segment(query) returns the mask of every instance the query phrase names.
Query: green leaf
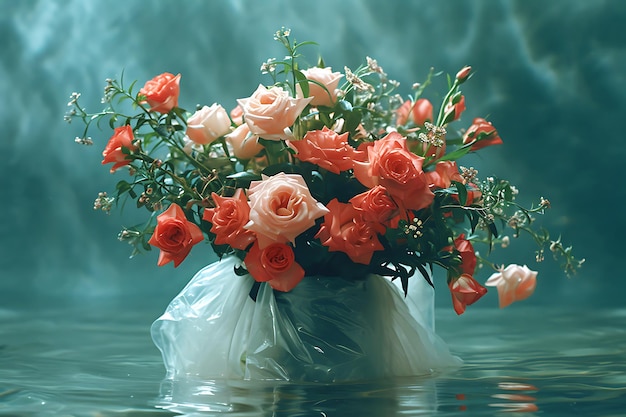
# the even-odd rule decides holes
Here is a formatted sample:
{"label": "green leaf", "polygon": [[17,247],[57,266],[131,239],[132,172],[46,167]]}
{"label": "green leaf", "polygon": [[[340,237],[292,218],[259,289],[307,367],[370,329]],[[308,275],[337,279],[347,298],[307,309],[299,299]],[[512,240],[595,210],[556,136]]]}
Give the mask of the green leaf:
{"label": "green leaf", "polygon": [[306,77],[302,72],[298,70],[293,70],[297,83],[299,84],[304,96],[305,97],[309,97],[309,81]]}
{"label": "green leaf", "polygon": [[465,206],[467,202],[467,190],[464,184],[461,183],[456,181],[452,181],[452,184],[454,184],[457,190],[459,201],[462,206]]}

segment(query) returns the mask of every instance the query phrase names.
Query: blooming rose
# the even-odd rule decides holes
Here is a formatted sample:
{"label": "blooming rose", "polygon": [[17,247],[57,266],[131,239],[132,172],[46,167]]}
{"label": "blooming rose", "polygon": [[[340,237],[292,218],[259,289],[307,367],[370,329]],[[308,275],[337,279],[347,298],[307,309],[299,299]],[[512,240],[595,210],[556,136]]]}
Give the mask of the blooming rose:
{"label": "blooming rose", "polygon": [[454,280],[449,283],[449,288],[451,292],[454,310],[459,315],[464,313],[467,305],[471,305],[483,296],[488,290],[482,286],[469,274],[462,274],[458,279]]}
{"label": "blooming rose", "polygon": [[250,211],[250,222],[244,227],[255,232],[261,249],[274,242],[284,243],[288,241],[294,243],[297,236],[314,225],[317,218],[328,213],[328,209],[313,198],[302,176],[295,174],[286,174],[282,172],[270,177],[264,176],[262,181],[252,181],[249,189]]}
{"label": "blooming rose", "polygon": [[187,121],[186,135],[196,144],[205,145],[209,144],[218,138],[230,132],[231,122],[227,113],[221,105],[214,104],[209,107],[204,106],[193,114]]}
{"label": "blooming rose", "polygon": [[354,173],[357,179],[365,186],[371,188],[379,184],[385,187],[390,195],[400,200],[407,209],[418,210],[427,207],[432,203],[434,196],[429,187],[428,180],[422,169],[423,158],[414,154],[407,148],[406,139],[397,132],[392,132],[383,138],[366,147],[365,150],[360,149],[354,153]]}
{"label": "blooming rose", "polygon": [[249,221],[249,214],[250,210],[247,199],[242,189],[237,189],[233,197],[222,197],[212,192],[212,198],[216,205],[216,208],[208,208],[204,210],[203,216],[203,220],[213,223],[210,231],[216,235],[215,242],[217,245],[226,244],[235,249],[245,250],[250,244],[256,240],[254,233],[242,227]]}
{"label": "blooming rose", "polygon": [[496,286],[498,292],[500,308],[503,308],[516,301],[520,301],[529,297],[534,292],[536,285],[536,278],[538,273],[529,269],[526,265],[522,266],[511,264],[495,273],[486,281],[485,285],[490,286]]}
{"label": "blooming rose", "polygon": [[267,282],[273,289],[285,292],[292,290],[303,278],[305,274],[304,270],[299,264],[295,262],[295,256],[292,248],[288,245],[281,243],[274,243],[262,249],[256,241],[244,258],[244,262],[249,273],[257,282]]}
{"label": "blooming rose", "polygon": [[466,110],[465,98],[462,94],[456,103],[452,102],[453,98],[446,104],[445,109],[445,121],[449,122],[460,119],[462,112]]}
{"label": "blooming rose", "polygon": [[134,136],[131,126],[127,125],[115,128],[115,129],[113,134],[102,153],[103,157],[102,164],[114,163],[113,167],[110,170],[111,174],[121,167],[130,164],[131,160],[128,157],[128,153],[124,153],[124,149],[128,150],[128,152],[135,152],[138,148],[133,144]]}
{"label": "blooming rose", "polygon": [[139,92],[139,96],[145,96],[145,100],[140,103],[145,103],[147,102],[150,107],[150,111],[162,113],[167,113],[178,106],[178,99],[180,90],[179,85],[181,75],[179,74],[175,76],[170,73],[164,73],[155,77],[144,85]]}
{"label": "blooming rose", "polygon": [[268,89],[262,85],[260,85],[251,97],[237,100],[243,111],[245,121],[253,134],[268,140],[279,140],[287,138],[289,135],[284,131],[293,125],[296,119],[313,98],[292,98],[287,91],[280,87],[274,86]]}
{"label": "blooming rose", "polygon": [[348,132],[340,135],[325,126],[322,130],[308,131],[302,140],[296,140],[290,141],[290,145],[297,150],[296,158],[302,161],[310,162],[336,174],[352,168],[352,152],[353,148],[347,143]]}
{"label": "blooming rose", "polygon": [[239,126],[232,132],[225,136],[226,143],[230,146],[233,153],[238,159],[251,159],[264,149],[263,145],[259,144],[257,136],[250,135],[250,130],[247,124],[243,124]]}
{"label": "blooming rose", "polygon": [[361,212],[364,220],[385,224],[393,217],[398,214],[399,208],[398,206],[389,195],[383,186],[378,185],[368,191],[357,195],[350,199],[350,203],[358,210]]}
{"label": "blooming rose", "polygon": [[329,213],[324,216],[324,221],[315,237],[319,239],[323,245],[328,247],[330,252],[337,251],[346,253],[354,263],[369,264],[375,251],[384,249],[378,238],[377,234],[384,234],[386,229],[382,224],[364,220],[360,212],[350,204],[340,203],[337,199],[333,199],[328,204]]}
{"label": "blooming rose", "polygon": [[431,187],[444,189],[450,187],[453,180],[464,184],[464,180],[459,172],[456,161],[439,161],[435,166],[435,171],[427,172],[426,175]]}
{"label": "blooming rose", "polygon": [[[333,106],[337,99],[337,89],[339,81],[343,76],[340,72],[333,72],[330,67],[323,68],[313,67],[302,71],[302,72],[308,80],[316,81],[324,86],[325,88],[315,83],[310,82],[308,85],[309,87],[309,97],[312,97],[311,105],[316,106]],[[298,84],[297,88],[299,97],[303,97],[301,86]]]}
{"label": "blooming rose", "polygon": [[463,144],[473,143],[471,147],[471,151],[476,151],[487,146],[501,144],[503,143],[497,131],[490,122],[482,118],[475,118],[463,137]]}
{"label": "blooming rose", "polygon": [[173,260],[175,268],[184,260],[189,253],[192,247],[204,239],[203,235],[199,227],[192,222],[188,221],[182,208],[173,202],[168,209],[157,217],[157,225],[148,243],[160,249],[158,261],[158,266],[162,266]]}

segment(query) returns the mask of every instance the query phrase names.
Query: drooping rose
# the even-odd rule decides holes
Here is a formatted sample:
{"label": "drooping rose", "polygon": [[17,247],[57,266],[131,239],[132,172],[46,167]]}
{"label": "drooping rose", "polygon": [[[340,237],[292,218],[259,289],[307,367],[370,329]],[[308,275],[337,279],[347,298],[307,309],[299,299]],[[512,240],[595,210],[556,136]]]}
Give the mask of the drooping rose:
{"label": "drooping rose", "polygon": [[427,207],[432,203],[434,196],[429,187],[429,181],[422,169],[423,158],[410,152],[407,146],[406,139],[397,132],[393,132],[354,153],[354,173],[359,182],[372,189],[375,185],[383,185],[390,195],[400,200],[407,209],[418,210]]}
{"label": "drooping rose", "polygon": [[295,174],[286,174],[282,172],[270,177],[264,176],[262,181],[252,181],[249,190],[250,222],[244,227],[256,233],[260,248],[263,249],[273,242],[284,243],[288,241],[294,243],[297,236],[314,225],[316,219],[328,213],[328,209],[313,198],[302,176]]}
{"label": "drooping rose", "polygon": [[186,135],[195,143],[201,145],[206,145],[211,143],[220,137],[230,132],[231,124],[230,118],[224,108],[220,105],[215,103],[210,106],[204,106],[193,114],[187,121]]}
{"label": "drooping rose", "polygon": [[378,234],[384,234],[386,229],[382,224],[365,220],[360,212],[350,204],[340,203],[337,199],[333,199],[328,204],[329,213],[324,216],[324,221],[315,237],[321,241],[322,245],[327,246],[330,252],[338,251],[346,253],[353,262],[368,265],[370,262],[374,252],[384,248],[378,238]]}
{"label": "drooping rose", "polygon": [[362,213],[364,220],[385,224],[393,217],[398,214],[399,208],[383,186],[378,185],[373,188],[363,193],[357,195],[350,199],[350,203],[358,210]]}
{"label": "drooping rose", "polygon": [[475,118],[463,137],[463,144],[473,143],[470,149],[472,151],[476,151],[487,146],[495,145],[503,143],[497,131],[490,122],[482,118]]}
{"label": "drooping rose", "polygon": [[466,306],[471,305],[487,293],[487,289],[482,286],[470,275],[466,274],[462,274],[458,279],[454,280],[449,283],[449,288],[451,292],[454,310],[459,315],[465,312]]}
{"label": "drooping rose", "polygon": [[473,276],[476,268],[477,260],[475,252],[473,247],[470,241],[466,239],[464,234],[460,234],[454,241],[454,245],[456,249],[460,254],[462,262],[461,267],[462,273],[468,275]]}
{"label": "drooping rose", "polygon": [[265,148],[258,141],[257,137],[250,134],[250,130],[247,124],[244,123],[236,128],[234,131],[225,136],[226,143],[230,146],[233,153],[237,158],[246,160],[252,158],[261,152]]}
{"label": "drooping rose", "polygon": [[204,210],[203,216],[203,220],[210,222],[212,225],[210,231],[216,235],[215,242],[217,245],[226,244],[235,249],[245,250],[250,244],[256,240],[255,233],[242,227],[248,223],[250,208],[246,197],[242,189],[237,189],[233,197],[223,197],[212,192],[212,198],[216,205],[216,208],[208,208]]}
{"label": "drooping rose", "polygon": [[178,106],[178,99],[180,91],[179,85],[181,74],[175,75],[166,72],[155,77],[144,85],[139,92],[139,96],[145,96],[145,100],[141,103],[147,103],[150,107],[149,111],[163,113],[167,113]]}
{"label": "drooping rose", "polygon": [[284,131],[291,127],[297,118],[313,98],[292,98],[289,93],[282,88],[275,86],[268,88],[260,84],[256,91],[248,98],[237,100],[243,111],[244,119],[253,134],[268,140],[280,140],[289,137]]}
{"label": "drooping rose", "polygon": [[[302,71],[302,72],[308,80],[315,81],[323,85],[325,89],[321,86],[315,83],[308,83],[309,89],[309,97],[312,97],[311,105],[316,106],[333,106],[337,99],[337,88],[340,80],[343,76],[340,72],[333,72],[330,67],[323,68],[313,67]],[[301,88],[299,84],[297,88],[299,97],[303,96]]]}
{"label": "drooping rose", "polygon": [[484,285],[491,286],[496,286],[498,292],[500,308],[504,308],[514,302],[524,300],[534,293],[536,285],[536,280],[538,273],[529,269],[526,265],[522,266],[514,264],[510,264],[505,268],[498,271],[490,276]]}
{"label": "drooping rose", "polygon": [[430,187],[444,189],[450,187],[453,180],[464,184],[464,180],[460,173],[456,161],[439,161],[435,166],[435,171],[431,171],[426,173]]}
{"label": "drooping rose", "polygon": [[305,272],[301,266],[295,260],[295,256],[292,248],[288,245],[281,243],[273,243],[261,249],[256,241],[244,258],[244,262],[249,273],[257,282],[267,282],[273,289],[284,292],[290,291],[304,278]]}
{"label": "drooping rose", "polygon": [[131,153],[137,150],[137,146],[133,144],[134,136],[132,128],[128,124],[120,127],[115,128],[112,136],[109,140],[102,154],[103,156],[102,164],[115,163],[110,170],[111,174],[121,167],[131,163],[127,153],[124,153],[124,149]]}
{"label": "drooping rose", "polygon": [[192,222],[188,221],[182,208],[173,202],[169,208],[157,217],[157,225],[148,243],[160,249],[157,265],[162,266],[173,260],[175,268],[184,260],[191,250],[194,245],[200,242],[204,239],[202,232],[198,226]]}
{"label": "drooping rose", "polygon": [[296,140],[290,141],[290,145],[297,150],[296,158],[302,161],[313,163],[327,170],[336,174],[349,169],[353,167],[352,158],[352,147],[347,143],[348,132],[340,135],[325,126],[322,130],[308,131],[302,140]]}
{"label": "drooping rose", "polygon": [[445,115],[445,119],[449,122],[459,119],[461,115],[466,109],[465,98],[462,94],[456,103],[452,103],[453,97],[446,105],[444,111]]}

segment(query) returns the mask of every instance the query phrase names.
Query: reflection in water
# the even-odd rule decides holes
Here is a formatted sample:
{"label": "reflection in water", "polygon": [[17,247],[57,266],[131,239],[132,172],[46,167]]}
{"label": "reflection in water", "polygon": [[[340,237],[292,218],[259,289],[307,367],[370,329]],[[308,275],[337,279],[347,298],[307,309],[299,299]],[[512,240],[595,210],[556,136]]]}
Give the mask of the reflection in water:
{"label": "reflection in water", "polygon": [[[534,396],[523,394],[496,393],[491,396],[492,398],[510,401],[511,402],[504,402],[490,403],[488,406],[505,409],[506,411],[527,412],[534,412],[539,410],[538,406],[535,404],[536,400]],[[539,390],[535,386],[528,384],[513,382],[502,382],[498,384],[498,388],[504,390],[526,392],[535,392]]]}
{"label": "reflection in water", "polygon": [[156,407],[190,416],[200,413],[226,414],[230,416],[297,416],[302,415],[339,416],[350,415],[388,417],[410,414],[428,414],[437,410],[438,406],[435,379],[404,379],[328,385],[314,384],[289,384],[282,382],[235,381],[231,380],[163,380],[161,387],[161,394]]}

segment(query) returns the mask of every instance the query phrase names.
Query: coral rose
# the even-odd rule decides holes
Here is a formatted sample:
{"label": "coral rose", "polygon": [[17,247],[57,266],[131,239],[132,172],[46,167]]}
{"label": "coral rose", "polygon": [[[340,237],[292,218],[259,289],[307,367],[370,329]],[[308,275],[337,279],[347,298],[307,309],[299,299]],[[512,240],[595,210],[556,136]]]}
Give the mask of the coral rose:
{"label": "coral rose", "polygon": [[170,73],[164,73],[155,77],[144,85],[139,92],[139,95],[145,97],[145,101],[140,102],[149,104],[151,112],[167,113],[178,106],[178,99],[180,91],[179,85],[181,74],[175,76]]}
{"label": "coral rose", "polygon": [[157,262],[158,266],[162,266],[173,260],[175,268],[185,259],[194,245],[200,242],[204,239],[203,235],[199,227],[192,222],[188,221],[182,208],[173,202],[168,209],[157,217],[157,225],[148,243],[160,249],[159,257]]}
{"label": "coral rose", "polygon": [[203,216],[203,220],[213,223],[210,231],[216,235],[215,242],[217,245],[226,244],[235,249],[245,250],[250,244],[256,240],[255,234],[249,230],[243,228],[244,225],[248,223],[250,210],[247,199],[242,189],[237,189],[233,197],[222,197],[212,192],[212,198],[216,205],[216,208],[208,208],[204,210]]}
{"label": "coral rose", "polygon": [[193,114],[187,121],[186,135],[195,143],[201,145],[206,145],[211,143],[220,137],[230,132],[231,122],[226,110],[220,105],[215,103],[210,106],[204,106]]}
{"label": "coral rose", "polygon": [[400,200],[407,209],[418,210],[427,207],[432,203],[434,196],[429,187],[428,179],[422,169],[423,158],[412,153],[407,147],[406,139],[396,132],[392,132],[383,138],[366,147],[364,151],[354,152],[354,173],[359,182],[372,189],[375,185],[381,185],[385,187],[390,195]]}
{"label": "coral rose", "polygon": [[433,105],[428,99],[421,98],[414,102],[414,103],[410,100],[405,101],[398,109],[396,112],[396,121],[398,125],[403,125],[407,123],[410,114],[415,125],[422,126],[427,122],[433,122]]}
{"label": "coral rose", "polygon": [[482,286],[469,274],[462,274],[459,278],[450,282],[449,287],[452,297],[454,310],[459,315],[464,313],[466,306],[471,305],[487,293],[487,289]]}
{"label": "coral rose", "polygon": [[302,161],[313,163],[333,173],[338,174],[342,171],[350,169],[353,165],[351,156],[353,148],[347,143],[348,132],[340,135],[325,126],[322,130],[308,131],[302,140],[296,140],[290,141],[290,145],[297,150],[296,158]]}
{"label": "coral rose", "polygon": [[451,98],[449,102],[446,105],[444,110],[445,114],[445,118],[446,123],[454,121],[459,119],[461,115],[466,109],[465,101],[465,97],[462,95],[457,99],[456,103],[454,102],[455,98]]}
{"label": "coral rose", "polygon": [[113,134],[102,153],[103,157],[102,164],[114,163],[113,167],[110,170],[111,173],[115,172],[118,168],[130,164],[129,153],[135,152],[138,148],[133,144],[134,136],[132,128],[128,124],[120,127],[115,128]]}
{"label": "coral rose", "polygon": [[244,119],[253,134],[268,140],[277,140],[285,139],[290,135],[285,131],[290,128],[306,106],[310,103],[313,97],[305,98],[292,98],[287,91],[280,87],[274,86],[268,89],[262,85],[260,85],[250,98],[236,100],[242,108]]}
{"label": "coral rose", "polygon": [[328,213],[328,209],[313,198],[302,176],[295,174],[286,174],[282,172],[271,177],[263,176],[263,181],[252,181],[249,189],[250,221],[245,227],[256,233],[260,248],[263,249],[272,242],[284,243],[288,241],[294,243],[297,236],[314,225],[316,219]]}
{"label": "coral rose", "polygon": [[536,285],[536,280],[538,273],[529,269],[526,265],[522,266],[511,264],[505,268],[500,270],[496,273],[492,274],[485,284],[488,286],[496,286],[498,292],[500,308],[503,308],[516,301],[520,301],[529,297],[534,292]]}
{"label": "coral rose", "polygon": [[435,166],[435,171],[427,172],[426,175],[431,188],[439,188],[444,189],[450,187],[453,180],[464,184],[464,178],[460,175],[456,161],[439,161]]}
{"label": "coral rose", "polygon": [[476,267],[477,261],[476,255],[473,247],[470,241],[466,239],[463,233],[456,238],[454,242],[454,246],[459,253],[462,261],[461,268],[462,274],[473,276]]}
{"label": "coral rose", "polygon": [[252,158],[261,152],[265,148],[258,141],[257,137],[250,134],[250,130],[247,124],[243,124],[239,126],[232,132],[225,136],[226,143],[229,145],[235,157],[246,160]]}
{"label": "coral rose", "polygon": [[362,213],[363,218],[367,221],[371,221],[386,224],[390,219],[398,214],[399,208],[383,186],[378,185],[368,191],[357,195],[350,199],[350,203],[358,210]]}
{"label": "coral rose", "polygon": [[375,251],[383,250],[384,248],[378,238],[378,234],[385,234],[386,228],[380,223],[366,221],[358,210],[354,208],[351,204],[340,203],[337,199],[333,199],[328,204],[329,213],[325,215],[324,221],[315,237],[321,241],[322,245],[327,246],[331,252],[336,251],[343,252],[347,254],[353,262],[368,265]]}
{"label": "coral rose", "polygon": [[463,137],[463,143],[466,144],[472,143],[470,150],[472,151],[476,151],[487,146],[495,145],[503,143],[497,131],[490,122],[482,118],[475,118]]}
{"label": "coral rose", "polygon": [[290,291],[304,278],[305,272],[303,268],[295,261],[295,256],[292,248],[288,245],[281,243],[273,243],[263,249],[260,248],[257,241],[251,248],[244,259],[244,262],[249,273],[257,282],[267,282],[273,289],[284,292]]}
{"label": "coral rose", "polygon": [[[308,84],[309,88],[309,94],[308,96],[312,98],[311,105],[316,106],[333,106],[337,99],[337,90],[339,82],[343,75],[338,72],[333,72],[330,67],[323,68],[313,67],[302,71],[302,72],[308,80],[317,82],[318,84],[311,82]],[[298,96],[301,97],[303,96],[302,90],[299,83],[297,87]]]}

